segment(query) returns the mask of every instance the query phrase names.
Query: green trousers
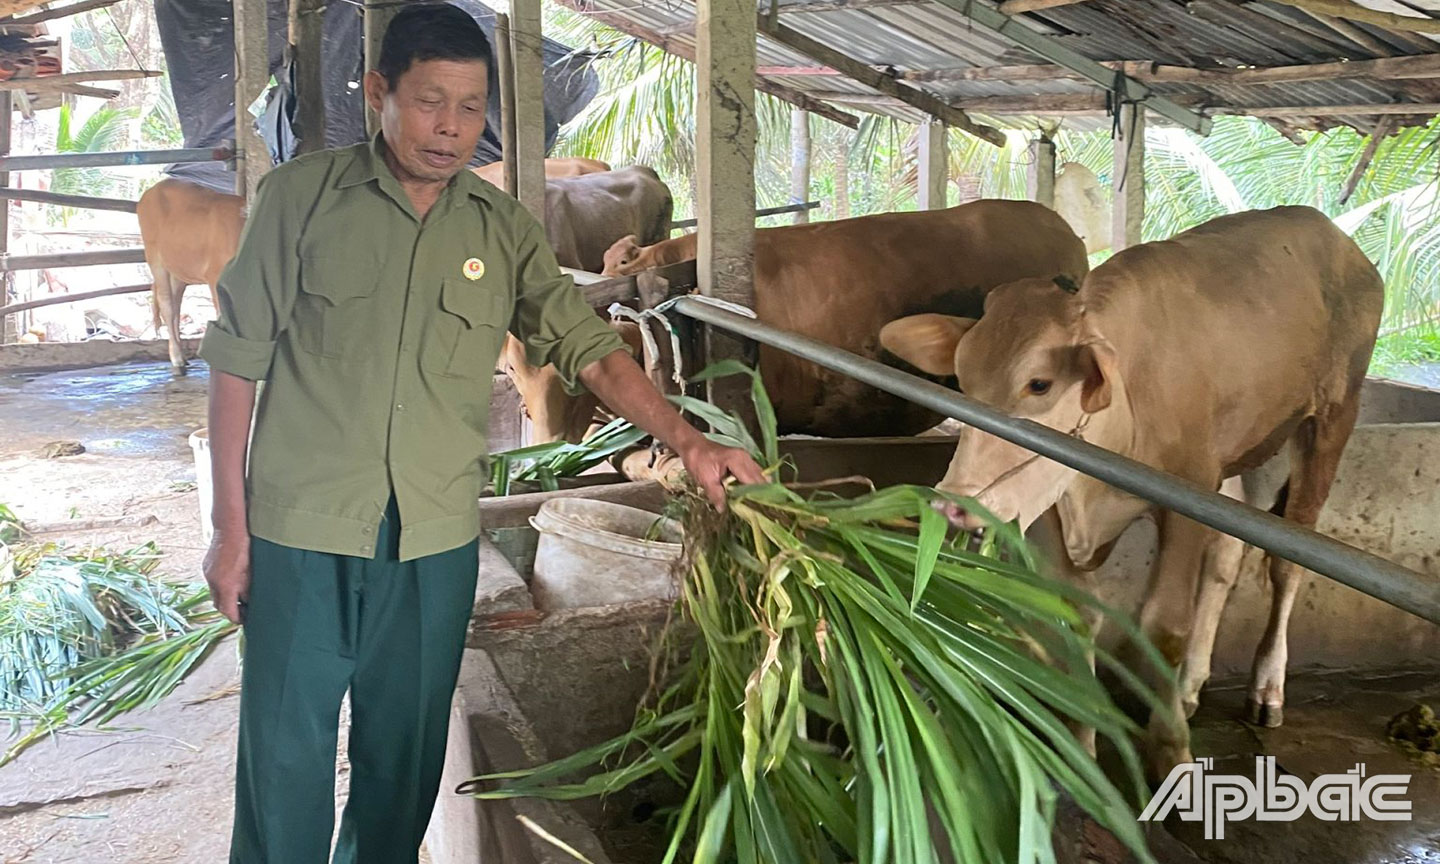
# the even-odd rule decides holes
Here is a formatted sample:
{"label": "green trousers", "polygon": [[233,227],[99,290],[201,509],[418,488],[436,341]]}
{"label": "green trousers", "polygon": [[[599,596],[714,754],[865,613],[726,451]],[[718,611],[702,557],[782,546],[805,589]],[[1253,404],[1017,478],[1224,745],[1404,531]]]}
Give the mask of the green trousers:
{"label": "green trousers", "polygon": [[350,788],[334,856],[334,864],[404,864],[415,862],[437,795],[445,751],[449,711],[473,601],[478,566],[477,543],[413,561],[398,562],[399,513],[391,499],[372,560],[295,549],[252,539],[252,580],[246,616],[233,833],[230,856],[232,864],[322,864],[329,853],[334,824],[334,796],[339,708],[347,689],[351,695]]}

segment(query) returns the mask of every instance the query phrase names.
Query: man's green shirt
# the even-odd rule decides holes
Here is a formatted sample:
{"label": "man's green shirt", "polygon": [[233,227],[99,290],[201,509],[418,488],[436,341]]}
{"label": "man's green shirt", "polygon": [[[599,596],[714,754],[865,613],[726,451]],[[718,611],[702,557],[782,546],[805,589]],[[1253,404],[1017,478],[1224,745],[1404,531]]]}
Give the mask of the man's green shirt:
{"label": "man's green shirt", "polygon": [[530,364],[554,364],[569,393],[579,393],[579,371],[624,344],[560,270],[540,224],[519,203],[466,170],[457,174],[422,221],[384,160],[380,136],[367,144],[309,155],[278,167],[263,177],[234,258],[219,278],[219,320],[210,324],[199,352],[212,368],[265,383],[257,407],[247,478],[250,533],[275,543],[322,552],[369,557],[392,489],[401,513],[400,559],[407,560],[452,549],[473,539],[479,532],[477,500],[488,473],[487,444],[492,375],[507,330],[524,344]]}

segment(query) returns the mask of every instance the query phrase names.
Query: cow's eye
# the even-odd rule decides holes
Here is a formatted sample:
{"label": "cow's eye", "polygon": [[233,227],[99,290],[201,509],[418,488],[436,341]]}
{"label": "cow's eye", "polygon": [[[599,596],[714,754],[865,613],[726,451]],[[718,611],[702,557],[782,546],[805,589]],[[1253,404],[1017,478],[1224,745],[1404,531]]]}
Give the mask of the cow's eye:
{"label": "cow's eye", "polygon": [[1027,391],[1033,395],[1043,395],[1051,389],[1052,382],[1048,380],[1035,378],[1029,381],[1027,385]]}

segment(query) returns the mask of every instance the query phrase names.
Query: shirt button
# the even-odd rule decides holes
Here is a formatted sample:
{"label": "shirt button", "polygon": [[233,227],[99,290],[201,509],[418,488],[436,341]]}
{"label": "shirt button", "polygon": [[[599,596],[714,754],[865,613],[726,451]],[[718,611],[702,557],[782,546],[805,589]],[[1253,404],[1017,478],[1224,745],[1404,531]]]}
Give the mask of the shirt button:
{"label": "shirt button", "polygon": [[403,403],[397,403],[396,408],[397,412],[402,412],[406,409]]}
{"label": "shirt button", "polygon": [[362,533],[366,535],[370,535],[373,529],[369,526],[362,527]]}

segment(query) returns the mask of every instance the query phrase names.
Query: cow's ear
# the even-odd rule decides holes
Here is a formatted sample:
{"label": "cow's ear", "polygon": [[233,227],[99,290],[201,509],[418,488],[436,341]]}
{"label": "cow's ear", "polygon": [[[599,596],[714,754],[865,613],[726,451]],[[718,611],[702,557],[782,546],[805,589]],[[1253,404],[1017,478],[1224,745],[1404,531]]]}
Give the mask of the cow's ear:
{"label": "cow's ear", "polygon": [[609,249],[603,254],[604,269],[608,276],[613,269],[629,264],[640,249],[637,235],[630,234],[615,241]]}
{"label": "cow's ear", "polygon": [[885,325],[880,332],[881,345],[891,353],[928,374],[939,376],[955,375],[955,352],[957,344],[967,331],[977,323],[977,319],[956,317],[937,314],[922,314],[898,319]]}
{"label": "cow's ear", "polygon": [[1081,407],[1087,413],[1094,413],[1108,408],[1112,399],[1112,387],[1117,374],[1117,355],[1112,345],[1103,339],[1094,339],[1078,346],[1078,367],[1082,378]]}

